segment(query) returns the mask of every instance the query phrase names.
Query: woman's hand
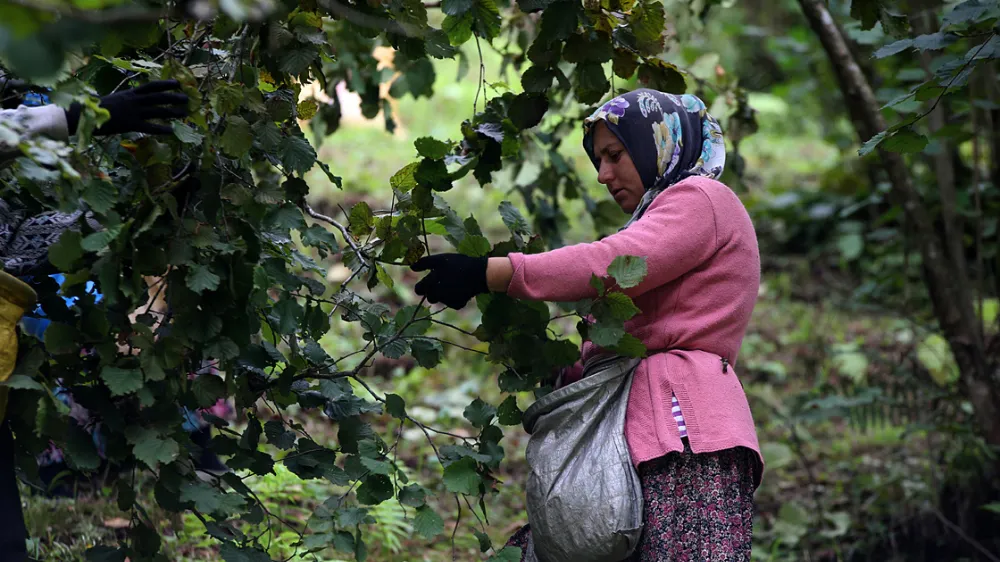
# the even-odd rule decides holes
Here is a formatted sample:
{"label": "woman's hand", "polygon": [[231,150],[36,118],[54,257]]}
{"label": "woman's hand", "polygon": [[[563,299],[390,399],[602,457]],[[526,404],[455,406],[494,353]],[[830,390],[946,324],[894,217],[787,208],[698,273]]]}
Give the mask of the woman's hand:
{"label": "woman's hand", "polygon": [[472,257],[454,253],[424,256],[411,266],[412,271],[431,271],[413,287],[417,295],[424,296],[431,303],[442,303],[452,308],[459,309],[466,305],[471,298],[478,294],[488,292],[487,275],[488,257]]}
{"label": "woman's hand", "polygon": [[[110,119],[95,131],[95,135],[107,135],[134,132],[150,134],[169,134],[172,130],[170,126],[150,122],[151,119],[165,119],[184,118],[188,113],[188,96],[180,91],[180,83],[175,80],[157,80],[135,88],[113,93],[100,98],[100,106],[110,112]],[[74,102],[66,112],[69,133],[74,134],[79,122],[82,105]]]}

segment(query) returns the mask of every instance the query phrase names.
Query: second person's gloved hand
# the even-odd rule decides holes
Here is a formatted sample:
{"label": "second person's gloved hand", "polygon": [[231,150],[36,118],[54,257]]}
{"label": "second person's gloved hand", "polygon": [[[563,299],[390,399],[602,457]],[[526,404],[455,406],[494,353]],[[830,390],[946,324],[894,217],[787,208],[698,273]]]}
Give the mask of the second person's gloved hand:
{"label": "second person's gloved hand", "polygon": [[[150,119],[184,118],[188,113],[187,106],[189,99],[187,95],[179,91],[180,83],[175,80],[160,80],[150,82],[136,88],[113,93],[100,98],[100,106],[110,113],[110,119],[94,132],[98,135],[107,135],[131,132],[137,132],[151,134],[169,134],[172,129],[168,126],[149,122]],[[78,125],[82,106],[74,102],[66,112],[69,134],[74,134]]]}
{"label": "second person's gloved hand", "polygon": [[431,303],[442,303],[451,308],[460,309],[474,296],[489,291],[486,276],[488,257],[472,257],[454,253],[448,253],[422,257],[410,267],[412,271],[431,271],[415,285],[414,289],[417,295],[424,296]]}

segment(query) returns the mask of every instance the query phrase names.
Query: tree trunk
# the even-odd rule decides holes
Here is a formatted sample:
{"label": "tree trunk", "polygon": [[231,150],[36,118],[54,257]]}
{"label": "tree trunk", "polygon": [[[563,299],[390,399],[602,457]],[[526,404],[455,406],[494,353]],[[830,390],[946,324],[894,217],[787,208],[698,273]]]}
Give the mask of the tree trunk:
{"label": "tree trunk", "polygon": [[[961,384],[974,409],[981,433],[990,444],[1000,446],[1000,379],[995,358],[987,357],[981,322],[974,312],[973,295],[965,268],[955,268],[945,248],[961,247],[961,240],[953,241],[952,237],[961,235],[951,224],[946,231],[944,245],[938,237],[933,221],[913,183],[908,167],[900,154],[879,150],[879,155],[892,187],[890,195],[894,203],[902,208],[923,260],[923,274],[937,320],[954,354],[961,373]],[[860,139],[865,141],[888,128],[872,88],[850,50],[842,31],[830,14],[823,0],[798,0],[810,25],[819,38],[834,70]]]}

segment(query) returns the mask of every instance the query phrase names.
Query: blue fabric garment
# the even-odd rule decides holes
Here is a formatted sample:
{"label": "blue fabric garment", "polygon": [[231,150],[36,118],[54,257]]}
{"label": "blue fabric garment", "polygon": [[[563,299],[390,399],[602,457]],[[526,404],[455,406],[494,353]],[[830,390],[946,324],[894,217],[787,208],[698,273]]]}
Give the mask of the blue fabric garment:
{"label": "blue fabric garment", "polygon": [[[44,334],[51,322],[47,317],[39,304],[31,314],[22,317],[21,324],[22,331],[41,340],[45,339]],[[184,419],[183,426],[184,430],[190,433],[200,430],[208,425],[199,414],[185,407],[180,408]],[[71,396],[61,387],[56,387],[55,396],[66,405],[71,406]],[[104,296],[96,290],[96,285],[91,281],[87,281],[85,288],[86,292],[95,296],[95,302],[100,302]],[[103,456],[104,444],[98,432],[93,432],[94,442]],[[63,296],[67,308],[72,308],[78,299],[74,297]],[[65,275],[57,273],[50,275],[60,286],[65,282]]]}
{"label": "blue fabric garment", "polygon": [[[44,333],[51,322],[46,316],[41,306],[39,304],[31,313],[24,316],[21,321],[22,331],[41,340],[44,339]],[[96,290],[96,285],[91,281],[87,281],[85,287],[86,292],[95,296],[95,302],[100,302],[104,296]],[[77,301],[77,297],[68,297],[64,296],[63,299],[67,308],[73,307]],[[58,273],[50,275],[60,286],[65,282],[65,275]]]}

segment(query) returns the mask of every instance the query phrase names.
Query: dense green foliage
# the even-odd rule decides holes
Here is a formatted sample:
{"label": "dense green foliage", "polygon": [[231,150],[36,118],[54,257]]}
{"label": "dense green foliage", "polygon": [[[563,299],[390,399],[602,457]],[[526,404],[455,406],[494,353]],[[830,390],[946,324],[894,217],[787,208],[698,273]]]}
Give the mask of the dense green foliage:
{"label": "dense green foliage", "polygon": [[[118,508],[130,514],[127,540],[91,550],[94,561],[165,557],[155,513],[193,512],[229,562],[315,552],[364,559],[372,546],[365,533],[376,520],[390,538],[398,505],[411,531],[430,544],[445,533],[445,517],[489,553],[487,500],[500,492],[505,427],[521,421],[516,393],[544,393],[555,369],[575,361],[580,334],[562,333],[557,317],[593,313],[599,321],[586,335],[630,354],[645,351],[619,327],[636,310],[621,293],[609,292],[593,302],[557,307],[495,295],[478,297],[469,330],[456,327],[426,305],[398,298],[405,265],[434,250],[498,256],[514,251],[536,252],[570,242],[580,208],[599,234],[614,231],[623,218],[613,201],[598,199],[572,153],[582,119],[613,91],[643,86],[698,93],[724,125],[732,147],[726,181],[745,192],[778,293],[801,297],[791,286],[821,271],[838,277],[834,300],[906,313],[908,341],[863,340],[852,327],[831,347],[793,303],[782,310],[781,335],[752,334],[741,354],[771,473],[758,496],[764,516],[757,530],[773,559],[798,559],[803,551],[849,558],[846,541],[874,550],[892,520],[893,502],[937,506],[933,481],[892,465],[886,480],[817,475],[815,452],[850,419],[862,434],[899,410],[903,419],[887,440],[914,432],[939,445],[948,481],[963,482],[993,466],[995,455],[969,416],[969,397],[922,281],[921,258],[879,155],[875,148],[903,154],[938,229],[959,231],[983,334],[995,334],[1000,196],[996,189],[998,3],[976,0],[921,7],[886,0],[831,4],[891,124],[889,130],[865,135],[819,44],[792,2],[742,6],[700,1],[448,0],[428,6],[418,0],[137,3],[78,1],[0,5],[0,62],[23,79],[53,85],[55,102],[89,101],[73,146],[42,139],[23,141],[24,155],[4,175],[2,191],[40,209],[88,208],[102,228],[66,234],[49,257],[68,276],[61,292],[81,298],[69,315],[53,306],[44,345],[24,338],[11,409],[25,471],[50,440],[62,446],[72,467],[87,472],[101,465],[95,447],[52,393],[57,381],[100,418],[108,458],[124,470],[114,489]],[[339,215],[318,204],[310,188],[322,180],[350,192],[353,170],[332,168],[316,154],[323,139],[339,137],[344,109],[335,93],[338,83],[359,94],[361,114],[397,128],[392,100],[435,98],[441,61],[457,60],[460,78],[475,81],[475,101],[443,117],[445,134],[414,139],[411,162],[366,187],[387,209],[361,200]],[[365,381],[373,361],[409,357],[429,371],[461,349],[450,343],[457,336],[476,341],[499,386],[461,409],[472,435],[444,435],[414,413],[402,390]],[[102,117],[92,97],[121,87],[132,79],[177,78],[191,98],[192,118],[174,126],[174,137],[91,139]],[[178,404],[193,407],[234,399],[240,423],[218,420],[214,445],[236,472],[211,485],[192,472]],[[329,483],[337,493],[318,499],[278,553],[271,548],[271,526],[286,525],[261,487],[267,478]],[[494,209],[510,237],[493,245],[484,225],[499,221],[455,212],[464,190],[491,189],[498,176],[529,179],[504,185],[521,198]],[[421,431],[439,468],[418,478],[399,458],[403,430]],[[337,427],[332,442],[315,437],[301,419],[312,410]],[[487,81],[483,51],[521,79],[512,84]],[[795,139],[820,138],[827,158],[795,154]],[[804,384],[775,395],[793,364],[806,369]],[[785,264],[804,253],[813,270],[797,277]],[[759,359],[787,346],[801,356],[782,363]],[[303,85],[316,81],[332,102],[302,96]],[[381,67],[373,49],[394,48],[393,70]],[[476,530],[460,525],[463,506],[484,520]],[[96,280],[105,298],[98,304],[82,290],[86,280]],[[351,273],[334,287],[326,273],[341,263]],[[787,498],[774,481],[799,483],[801,497]],[[215,363],[226,376],[187,376]],[[757,119],[780,112],[759,138]],[[954,197],[938,189],[949,168]],[[358,343],[338,356],[330,341]],[[490,553],[499,561],[518,557],[497,547]],[[843,459],[847,473],[872,469]],[[58,299],[54,282],[41,303]]]}

